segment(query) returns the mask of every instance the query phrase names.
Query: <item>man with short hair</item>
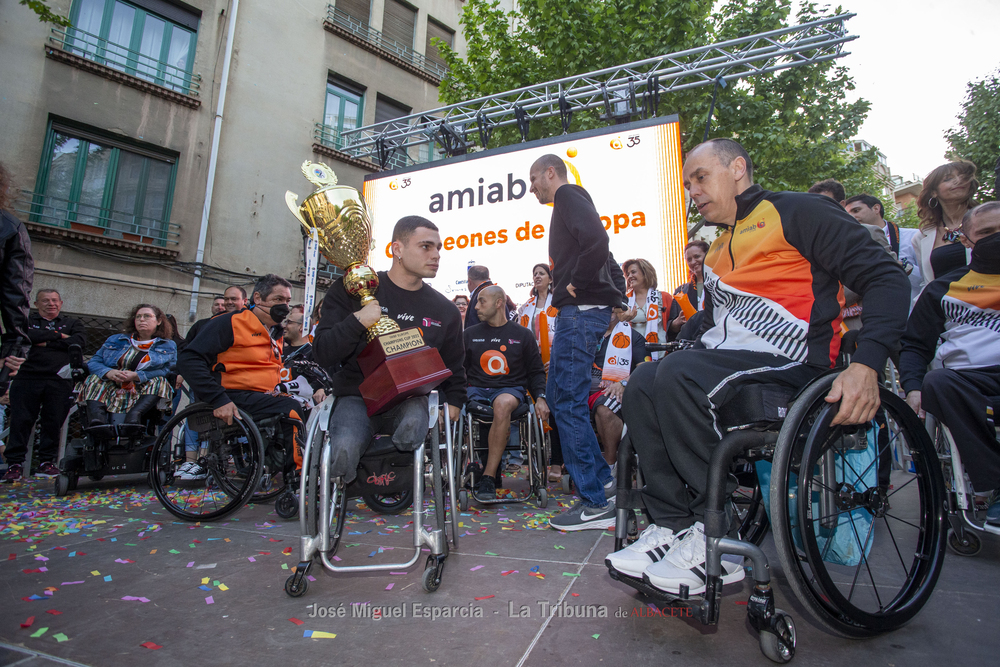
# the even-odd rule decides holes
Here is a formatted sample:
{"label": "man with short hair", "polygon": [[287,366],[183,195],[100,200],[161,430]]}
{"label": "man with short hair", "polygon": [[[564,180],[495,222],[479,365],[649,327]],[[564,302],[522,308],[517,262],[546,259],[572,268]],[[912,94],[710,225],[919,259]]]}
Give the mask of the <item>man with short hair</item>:
{"label": "man with short hair", "polygon": [[392,434],[392,442],[401,451],[413,451],[423,442],[428,431],[428,400],[426,396],[411,397],[385,412],[369,417],[365,403],[360,394],[360,385],[364,378],[357,358],[367,346],[368,328],[376,324],[383,315],[396,321],[402,329],[419,326],[425,344],[438,350],[445,365],[453,374],[438,387],[449,406],[449,417],[456,421],[466,400],[463,341],[461,319],[454,304],[422,280],[436,276],[440,261],[441,240],[436,225],[421,216],[405,216],[396,223],[391,240],[392,264],[388,272],[378,272],[379,285],[374,299],[363,306],[345,290],[342,277],[332,284],[323,301],[321,316],[313,340],[313,353],[317,362],[332,374],[333,395],[337,396],[330,419],[329,434],[332,450],[332,474],[348,483],[354,480],[360,458],[376,434]]}
{"label": "man with short hair", "polygon": [[[474,265],[468,268],[468,276],[467,283],[470,294],[469,299],[469,306],[466,311],[465,318],[465,326],[466,328],[476,325],[481,321],[475,309],[479,293],[485,288],[495,284],[491,281],[488,267],[479,265]],[[505,314],[509,316],[510,312],[505,303]]]}
{"label": "man with short hair", "polygon": [[[974,490],[981,495],[992,492],[987,513],[987,522],[1000,526],[1000,444],[997,440],[995,415],[990,419],[991,400],[1000,395],[1000,202],[987,202],[967,212],[962,224],[963,243],[973,251],[970,264],[944,275],[928,284],[919,297],[909,319],[900,354],[900,375],[907,402],[919,415],[924,409],[945,424],[951,431]],[[934,370],[926,370],[933,361]]]}
{"label": "man with short hair", "polygon": [[886,237],[890,248],[898,259],[900,250],[899,230],[897,225],[891,221],[884,218],[884,208],[879,198],[863,193],[846,199],[845,208],[859,223],[872,226],[881,230]]}
{"label": "man with short hair", "polygon": [[58,452],[61,429],[70,408],[69,398],[73,388],[73,381],[69,371],[71,345],[84,346],[86,342],[84,326],[80,320],[61,315],[63,302],[58,291],[50,288],[37,291],[35,303],[38,312],[29,316],[26,332],[31,348],[27,359],[12,382],[10,392],[10,433],[5,455],[10,467],[2,479],[5,483],[20,481],[27,452],[28,439],[35,420],[39,418],[40,434],[38,457],[41,464],[35,474],[45,477],[52,477],[61,473],[54,462]]}
{"label": "man with short hair", "polygon": [[511,415],[524,401],[525,387],[532,394],[539,419],[547,420],[549,413],[545,398],[546,375],[537,343],[532,332],[524,327],[506,319],[506,294],[499,286],[489,286],[479,291],[475,308],[481,320],[479,324],[465,329],[465,368],[469,383],[468,400],[490,405],[494,411],[488,437],[488,456],[483,474],[474,490],[477,500],[494,500],[496,496],[496,479],[503,454],[510,436]]}
{"label": "man with short hair", "polygon": [[246,291],[242,286],[234,285],[227,288],[222,296],[218,296],[213,300],[212,309],[212,314],[209,318],[205,318],[194,323],[188,331],[185,337],[185,344],[190,343],[198,334],[204,325],[210,320],[216,316],[224,312],[235,312],[246,307]]}
{"label": "man with short hair", "polygon": [[[214,416],[231,425],[234,419],[241,419],[238,409],[243,409],[256,420],[277,415],[300,421],[300,403],[288,396],[276,396],[271,394],[280,382],[282,343],[280,323],[288,316],[291,297],[291,282],[274,274],[267,274],[257,281],[252,296],[253,308],[226,312],[207,321],[200,332],[179,354],[177,367],[180,374],[184,376],[198,400],[212,404]],[[190,460],[178,472],[181,479],[200,479],[206,472],[198,463]],[[293,433],[285,443],[288,465],[292,460]]]}
{"label": "man with short hair", "polygon": [[559,309],[550,357],[547,393],[549,404],[556,421],[566,467],[577,487],[581,499],[572,508],[550,519],[550,527],[565,531],[609,528],[615,524],[614,481],[590,422],[588,403],[592,363],[614,309],[621,308],[621,294],[608,269],[609,238],[588,192],[579,186],[568,184],[566,165],[558,155],[548,154],[537,159],[529,169],[530,189],[541,204],[553,204],[548,245],[552,275],[552,307]]}
{"label": "man with short hair", "polygon": [[[825,401],[840,404],[832,425],[870,422],[879,407],[879,373],[902,332],[906,317],[908,284],[899,265],[832,199],[791,192],[770,192],[753,183],[753,164],[742,145],[730,139],[712,139],[693,148],[682,167],[684,186],[706,222],[724,228],[707,253],[703,270],[707,294],[699,345],[639,366],[630,378],[623,400],[623,414],[644,478],[643,498],[651,523],[636,543],[606,557],[611,566],[631,577],[642,577],[658,588],[676,594],[686,585],[691,595],[704,593],[706,540],[703,524],[711,455],[723,436],[717,412],[744,385],[762,383],[798,389],[833,367],[839,353],[840,295],[842,283],[859,293],[868,302],[852,363],[835,379]],[[723,559],[722,583],[743,579],[741,563]]]}
{"label": "man with short hair", "polygon": [[[314,362],[313,349],[308,337],[303,335],[302,327],[304,320],[304,304],[297,304],[292,307],[288,316],[283,323],[284,339],[282,361],[285,367],[282,373],[283,386],[309,408],[322,402],[326,397],[325,389],[316,382],[318,378],[314,375],[306,377],[294,370],[290,365],[296,362]],[[312,370],[320,370],[314,366]]]}
{"label": "man with short hair", "polygon": [[846,192],[844,186],[838,181],[834,179],[826,179],[815,183],[808,189],[808,193],[824,195],[831,198],[843,208],[846,204]]}
{"label": "man with short hair", "polygon": [[225,299],[224,295],[218,295],[214,297],[213,302],[211,308],[211,316],[215,316],[225,311]]}

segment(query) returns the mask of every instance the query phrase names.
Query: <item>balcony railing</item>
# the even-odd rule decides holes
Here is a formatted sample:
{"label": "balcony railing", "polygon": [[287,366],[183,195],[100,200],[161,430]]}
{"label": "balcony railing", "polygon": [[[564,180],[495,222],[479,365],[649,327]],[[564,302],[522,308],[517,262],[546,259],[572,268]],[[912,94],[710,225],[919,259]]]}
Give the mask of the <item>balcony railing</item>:
{"label": "balcony railing", "polygon": [[201,84],[201,74],[193,74],[175,66],[73,27],[65,28],[57,27],[53,29],[49,39],[51,43],[64,51],[166,88],[190,96],[198,96]]}
{"label": "balcony railing", "polygon": [[427,58],[422,54],[416,52],[411,48],[386,37],[379,31],[351,16],[333,5],[328,5],[327,22],[420,70],[440,82],[448,73],[447,68]]}
{"label": "balcony railing", "polygon": [[104,237],[161,247],[178,244],[180,225],[168,222],[134,215],[130,213],[45,195],[24,189],[14,201],[14,211],[23,215],[22,220]]}

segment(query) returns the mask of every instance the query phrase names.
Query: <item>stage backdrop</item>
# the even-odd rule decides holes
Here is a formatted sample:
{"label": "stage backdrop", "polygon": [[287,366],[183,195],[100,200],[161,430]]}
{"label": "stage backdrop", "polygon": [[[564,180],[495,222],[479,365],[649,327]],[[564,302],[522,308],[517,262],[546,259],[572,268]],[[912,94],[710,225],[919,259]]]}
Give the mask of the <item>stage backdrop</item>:
{"label": "stage backdrop", "polygon": [[373,218],[375,247],[370,264],[377,270],[389,269],[391,233],[396,220],[407,215],[420,215],[436,223],[444,244],[438,276],[429,282],[448,297],[467,293],[466,271],[473,264],[488,266],[492,281],[504,288],[519,305],[529,297],[532,265],[549,262],[548,235],[552,207],[539,204],[529,190],[529,167],[539,156],[553,152],[566,162],[570,181],[587,189],[609,234],[611,251],[619,262],[638,257],[648,259],[657,270],[659,289],[670,291],[688,279],[682,251],[686,240],[679,129],[676,116],[653,119],[482,152],[402,170],[367,175],[363,194]]}

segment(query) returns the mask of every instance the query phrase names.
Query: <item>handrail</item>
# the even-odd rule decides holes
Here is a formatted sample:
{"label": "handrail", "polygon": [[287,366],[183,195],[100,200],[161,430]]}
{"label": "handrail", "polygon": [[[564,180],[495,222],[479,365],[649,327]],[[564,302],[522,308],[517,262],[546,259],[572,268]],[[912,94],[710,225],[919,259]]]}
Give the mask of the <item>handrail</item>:
{"label": "handrail", "polygon": [[127,234],[139,237],[136,242],[164,246],[168,243],[179,245],[180,225],[147,217],[137,216],[132,213],[110,209],[34,192],[30,190],[22,190],[13,203],[13,210],[23,215],[26,221],[57,227],[70,228],[74,223],[103,229],[102,236],[122,238]]}
{"label": "handrail", "polygon": [[65,28],[53,27],[49,39],[51,43],[63,50],[112,68],[190,96],[198,96],[201,85],[201,75],[191,73],[165,62],[74,27]]}
{"label": "handrail", "polygon": [[331,4],[328,6],[327,21],[334,25],[407,62],[441,81],[448,73],[447,68],[431,60],[424,55],[387,37],[381,32]]}

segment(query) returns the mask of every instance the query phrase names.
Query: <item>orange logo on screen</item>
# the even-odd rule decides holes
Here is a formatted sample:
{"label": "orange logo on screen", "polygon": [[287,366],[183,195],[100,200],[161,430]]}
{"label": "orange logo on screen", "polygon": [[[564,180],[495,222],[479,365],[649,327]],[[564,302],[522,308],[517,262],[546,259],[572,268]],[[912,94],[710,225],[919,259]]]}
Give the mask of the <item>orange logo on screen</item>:
{"label": "orange logo on screen", "polygon": [[619,150],[623,148],[623,144],[619,138],[616,138],[610,141],[610,147],[614,150]]}
{"label": "orange logo on screen", "polygon": [[399,186],[398,185],[397,181],[393,180],[394,181],[390,181],[389,186],[390,190],[394,190],[393,191],[397,190]]}
{"label": "orange logo on screen", "polygon": [[502,352],[506,350],[506,346],[502,345],[500,351],[492,350],[488,350],[482,354],[480,361],[481,367],[486,374],[490,376],[497,376],[509,374],[509,369],[508,362],[505,356]]}

